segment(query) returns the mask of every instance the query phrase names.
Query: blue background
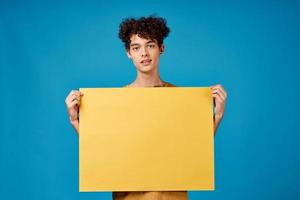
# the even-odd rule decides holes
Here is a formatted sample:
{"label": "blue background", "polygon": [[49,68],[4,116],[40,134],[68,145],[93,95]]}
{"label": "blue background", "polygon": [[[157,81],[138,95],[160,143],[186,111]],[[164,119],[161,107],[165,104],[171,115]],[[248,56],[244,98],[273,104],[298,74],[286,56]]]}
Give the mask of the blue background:
{"label": "blue background", "polygon": [[190,1],[180,2],[155,0],[151,1],[124,1],[120,2],[96,1],[84,2],[65,1],[33,2],[0,1],[0,78],[1,83],[0,148],[0,199],[111,199],[111,193],[78,193],[78,138],[69,123],[64,101],[70,90],[82,87],[120,87],[133,81],[135,77],[135,68],[126,55],[122,44],[118,38],[119,24],[123,18],[131,16],[136,17],[155,13],[167,19],[171,32],[165,42],[166,50],[161,59],[160,70],[162,78],[178,86],[208,86],[219,83],[224,86],[228,93],[225,116],[215,138],[215,166],[216,188],[215,192],[189,192],[189,199],[300,199],[299,185],[300,167],[299,147],[300,143],[299,118],[299,62],[300,8],[299,3],[288,1],[227,2],[219,1],[196,2]]}

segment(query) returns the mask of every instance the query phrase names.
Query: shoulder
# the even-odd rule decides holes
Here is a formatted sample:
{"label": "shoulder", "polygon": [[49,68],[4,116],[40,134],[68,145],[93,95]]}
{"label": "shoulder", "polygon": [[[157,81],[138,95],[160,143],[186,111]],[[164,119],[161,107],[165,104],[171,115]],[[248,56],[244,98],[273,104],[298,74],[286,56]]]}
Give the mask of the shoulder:
{"label": "shoulder", "polygon": [[164,86],[165,87],[177,87],[173,84],[168,82],[166,82]]}

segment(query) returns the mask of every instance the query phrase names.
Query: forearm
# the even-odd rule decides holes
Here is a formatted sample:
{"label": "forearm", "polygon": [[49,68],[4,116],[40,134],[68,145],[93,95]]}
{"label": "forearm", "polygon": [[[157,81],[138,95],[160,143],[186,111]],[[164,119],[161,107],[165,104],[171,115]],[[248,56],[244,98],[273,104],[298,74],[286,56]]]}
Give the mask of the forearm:
{"label": "forearm", "polygon": [[216,135],[217,129],[223,117],[224,116],[216,116],[218,115],[214,116],[214,135]]}
{"label": "forearm", "polygon": [[79,121],[77,120],[73,120],[75,121],[70,121],[71,124],[78,135],[79,135]]}

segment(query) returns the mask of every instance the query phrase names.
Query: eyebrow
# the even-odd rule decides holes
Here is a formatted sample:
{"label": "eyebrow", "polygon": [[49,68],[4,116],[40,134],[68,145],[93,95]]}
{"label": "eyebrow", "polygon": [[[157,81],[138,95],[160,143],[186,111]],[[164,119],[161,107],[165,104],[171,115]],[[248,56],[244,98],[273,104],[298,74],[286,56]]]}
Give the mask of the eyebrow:
{"label": "eyebrow", "polygon": [[[134,43],[130,44],[130,46],[139,46],[141,45],[137,43]],[[145,44],[154,43],[156,42],[152,40],[151,40],[149,41]]]}

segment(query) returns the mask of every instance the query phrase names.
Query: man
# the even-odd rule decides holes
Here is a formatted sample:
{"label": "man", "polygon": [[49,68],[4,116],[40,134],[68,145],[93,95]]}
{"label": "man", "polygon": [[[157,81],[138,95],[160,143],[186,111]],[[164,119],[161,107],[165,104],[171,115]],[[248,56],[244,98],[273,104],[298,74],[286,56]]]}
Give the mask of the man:
{"label": "man", "polygon": [[[158,17],[151,16],[147,17],[142,17],[138,19],[130,18],[124,19],[120,25],[119,37],[124,43],[128,58],[132,60],[137,72],[136,79],[131,83],[124,87],[175,87],[175,85],[162,80],[159,74],[159,64],[160,56],[164,51],[165,47],[163,41],[168,35],[170,31],[166,24],[165,19]],[[113,192],[113,200],[156,200],[158,199],[163,200],[184,200],[188,199],[187,192],[185,191],[165,191],[161,192],[157,191],[158,192]],[[222,120],[225,108],[227,93],[221,85],[215,85],[211,87],[215,104],[214,111],[214,132],[216,133],[217,128]],[[80,98],[83,94],[78,91],[72,90],[65,100],[69,116],[70,122],[78,134],[79,121],[78,116],[80,102]]]}

